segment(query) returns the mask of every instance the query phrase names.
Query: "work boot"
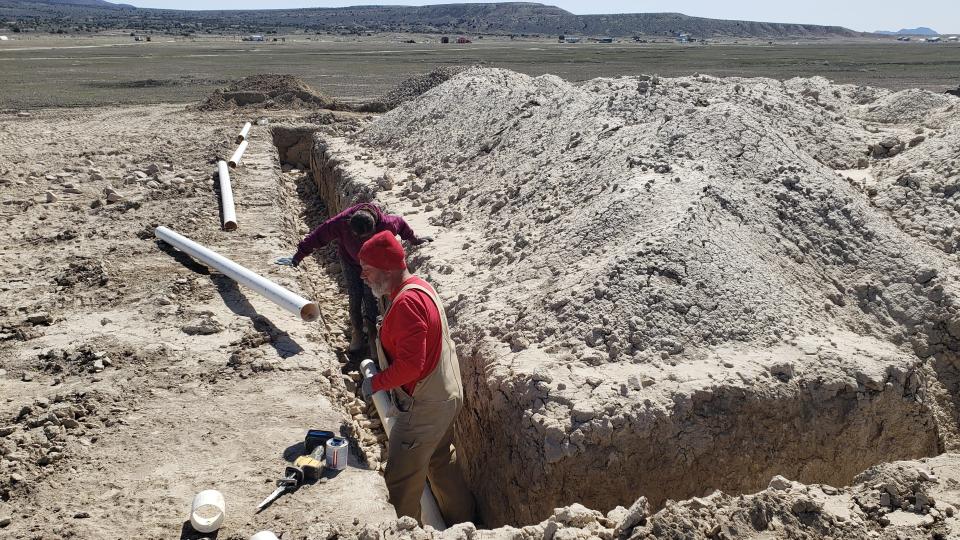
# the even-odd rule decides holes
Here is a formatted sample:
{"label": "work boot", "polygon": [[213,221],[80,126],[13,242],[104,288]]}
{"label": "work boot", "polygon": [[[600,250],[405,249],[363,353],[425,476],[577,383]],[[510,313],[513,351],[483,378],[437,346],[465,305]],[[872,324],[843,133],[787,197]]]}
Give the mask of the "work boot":
{"label": "work boot", "polygon": [[353,325],[351,333],[351,341],[349,345],[348,352],[354,354],[361,352],[364,346],[365,342],[364,337],[364,333],[357,327]]}

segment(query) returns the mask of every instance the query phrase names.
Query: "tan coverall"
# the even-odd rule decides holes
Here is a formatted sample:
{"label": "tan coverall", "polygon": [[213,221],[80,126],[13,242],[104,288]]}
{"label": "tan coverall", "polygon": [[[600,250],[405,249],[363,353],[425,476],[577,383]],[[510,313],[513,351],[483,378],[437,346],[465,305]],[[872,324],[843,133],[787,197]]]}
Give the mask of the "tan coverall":
{"label": "tan coverall", "polygon": [[[459,364],[442,303],[433,291],[416,284],[403,286],[397,297],[411,289],[424,290],[438,308],[442,325],[442,342],[440,358],[435,369],[415,385],[412,396],[399,386],[389,392],[399,412],[389,435],[386,467],[384,475],[389,493],[389,501],[395,507],[398,517],[409,516],[421,521],[421,495],[428,479],[442,515],[447,525],[475,520],[475,503],[459,468],[453,441],[454,422],[463,405],[463,392]],[[385,371],[390,363],[378,338],[376,344],[380,368]],[[381,319],[385,320],[390,308]]]}

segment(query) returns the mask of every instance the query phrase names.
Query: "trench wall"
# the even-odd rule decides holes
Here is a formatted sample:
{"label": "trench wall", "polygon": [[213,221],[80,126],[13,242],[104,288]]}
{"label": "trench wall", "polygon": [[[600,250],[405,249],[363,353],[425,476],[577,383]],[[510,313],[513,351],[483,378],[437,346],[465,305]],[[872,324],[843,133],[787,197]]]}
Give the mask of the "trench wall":
{"label": "trench wall", "polygon": [[[669,407],[653,406],[640,395],[632,407],[613,415],[570,414],[566,426],[542,422],[544,408],[562,412],[568,404],[550,398],[550,388],[523,375],[499,380],[493,373],[498,354],[483,345],[482,337],[461,336],[458,348],[466,392],[466,409],[457,423],[456,444],[469,482],[479,502],[485,526],[533,524],[549,516],[554,508],[577,502],[605,512],[617,505],[628,506],[642,494],[657,508],[668,499],[680,500],[719,489],[730,493],[759,491],[777,474],[808,483],[845,485],[863,470],[879,462],[933,455],[942,450],[935,417],[927,405],[920,367],[889,368],[885,379],[865,385],[818,377],[742,387],[718,386],[674,394]],[[324,203],[332,214],[354,203],[375,199],[376,183],[349,166],[351,157],[332,152],[320,134],[311,136],[309,166]]]}
{"label": "trench wall", "polygon": [[667,501],[706,495],[717,489],[730,493],[751,493],[764,489],[775,474],[803,482],[845,486],[863,470],[881,462],[935,455],[941,451],[936,420],[927,404],[918,369],[894,370],[874,390],[832,380],[795,380],[763,387],[718,386],[673,395],[673,408],[644,408],[642,393],[634,410],[606,418],[595,418],[564,427],[541,423],[545,393],[524,380],[498,382],[484,376],[483,366],[493,359],[481,353],[470,355],[462,353],[460,359],[467,373],[469,412],[461,416],[460,436],[472,446],[467,464],[469,477],[489,525],[534,523],[550,515],[553,509],[576,502],[605,512],[618,505],[627,507],[642,494],[658,509]]}

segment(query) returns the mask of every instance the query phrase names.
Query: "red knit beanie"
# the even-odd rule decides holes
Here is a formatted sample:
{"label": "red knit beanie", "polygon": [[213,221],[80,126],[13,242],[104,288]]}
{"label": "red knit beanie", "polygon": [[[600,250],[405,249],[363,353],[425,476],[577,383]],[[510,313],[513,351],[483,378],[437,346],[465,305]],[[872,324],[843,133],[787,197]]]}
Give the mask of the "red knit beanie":
{"label": "red knit beanie", "polygon": [[365,241],[359,253],[360,261],[365,264],[386,271],[406,269],[405,252],[402,246],[391,231],[381,231]]}

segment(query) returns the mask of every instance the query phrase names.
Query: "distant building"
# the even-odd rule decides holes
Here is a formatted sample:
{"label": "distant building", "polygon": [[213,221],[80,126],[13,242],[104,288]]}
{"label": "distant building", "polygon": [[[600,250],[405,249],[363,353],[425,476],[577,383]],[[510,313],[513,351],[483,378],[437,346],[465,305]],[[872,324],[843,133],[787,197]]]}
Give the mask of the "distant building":
{"label": "distant building", "polygon": [[577,43],[581,42],[582,38],[578,37],[568,36],[564,38],[564,42],[567,43]]}
{"label": "distant building", "polygon": [[941,41],[941,38],[938,36],[934,36],[936,37],[930,37],[925,40],[928,42],[933,43],[937,43]]}
{"label": "distant building", "polygon": [[956,36],[951,36],[947,38],[947,41],[953,42],[957,42],[960,41],[960,37]]}
{"label": "distant building", "polygon": [[680,33],[676,39],[677,42],[682,43],[689,43],[691,40],[689,34],[684,33]]}
{"label": "distant building", "polygon": [[0,41],[7,41],[10,39],[7,36],[1,35],[0,36]]}
{"label": "distant building", "polygon": [[614,41],[612,37],[602,37],[595,40],[599,43],[613,43],[613,41]]}
{"label": "distant building", "polygon": [[445,36],[442,36],[440,42],[443,44],[448,44],[450,41],[449,37]]}
{"label": "distant building", "polygon": [[465,37],[459,37],[457,40],[457,44],[468,44],[473,42],[469,39]]}
{"label": "distant building", "polygon": [[242,41],[256,41],[260,42],[265,41],[264,36],[262,35],[252,35],[242,38]]}

